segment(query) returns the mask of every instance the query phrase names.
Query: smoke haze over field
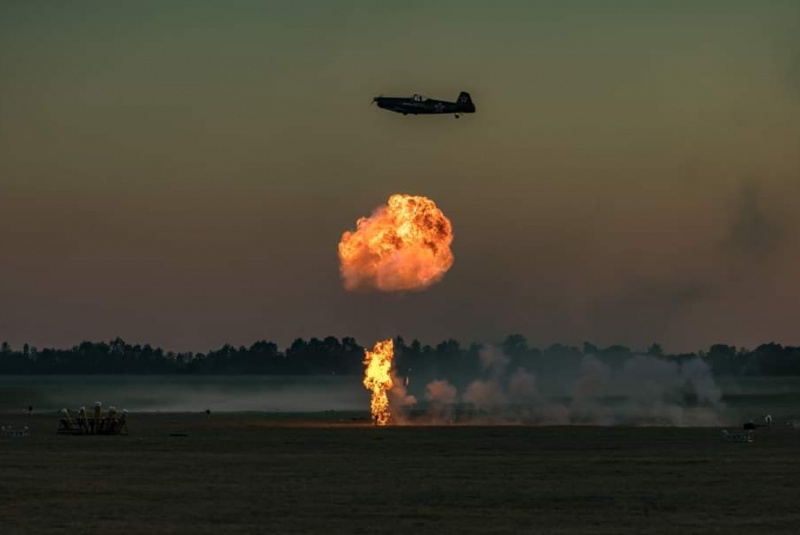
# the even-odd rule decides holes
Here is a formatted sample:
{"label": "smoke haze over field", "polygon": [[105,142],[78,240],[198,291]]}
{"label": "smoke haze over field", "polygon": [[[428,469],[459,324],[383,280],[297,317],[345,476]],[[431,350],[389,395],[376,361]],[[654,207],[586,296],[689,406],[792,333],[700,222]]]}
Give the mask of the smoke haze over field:
{"label": "smoke haze over field", "polygon": [[357,377],[275,377],[217,376],[195,377],[163,376],[85,376],[0,377],[0,412],[17,412],[31,404],[37,412],[56,412],[65,407],[72,411],[81,406],[89,406],[96,401],[134,412],[201,412],[208,409],[214,412],[235,412],[248,411],[271,412],[363,411],[369,409],[369,398]]}
{"label": "smoke haze over field", "polygon": [[[800,386],[796,377],[729,377],[714,381],[703,363],[689,359],[680,364],[640,355],[621,363],[588,354],[563,367],[534,371],[511,365],[502,373],[487,367],[465,379],[418,381],[412,375],[409,387],[390,393],[395,424],[473,425],[478,424],[699,426],[720,425],[741,426],[741,422],[771,414],[780,419],[796,420],[800,411]],[[286,413],[344,411],[329,416],[336,421],[350,421],[352,416],[365,423],[369,417],[369,395],[358,376],[113,376],[85,375],[77,376],[0,376],[0,413],[21,413],[31,404],[35,412],[56,415],[63,406],[71,410],[99,401],[135,412],[193,412],[204,418],[205,408],[215,413],[249,411]],[[492,348],[492,362],[502,362],[502,352]]]}
{"label": "smoke haze over field", "polygon": [[540,392],[536,384],[564,383],[564,377],[557,378],[552,374],[536,375],[520,367],[511,373],[507,369],[510,359],[497,348],[487,347],[480,352],[480,359],[484,369],[484,377],[470,382],[459,399],[456,388],[445,380],[436,380],[426,385],[426,398],[430,404],[427,422],[436,424],[461,423],[525,423],[555,425],[583,424],[600,425],[632,424],[636,425],[713,426],[723,424],[726,408],[722,400],[722,391],[716,384],[709,367],[697,358],[679,364],[644,355],[637,355],[614,368],[593,355],[582,356],[576,377],[567,381],[568,391],[557,394]]}

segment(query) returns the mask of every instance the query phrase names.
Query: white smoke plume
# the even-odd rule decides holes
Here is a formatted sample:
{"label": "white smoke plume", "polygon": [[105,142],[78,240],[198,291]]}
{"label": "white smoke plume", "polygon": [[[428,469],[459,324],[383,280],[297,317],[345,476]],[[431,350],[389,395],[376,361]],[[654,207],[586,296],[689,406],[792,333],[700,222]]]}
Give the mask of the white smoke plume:
{"label": "white smoke plume", "polygon": [[406,423],[408,418],[407,411],[408,408],[417,404],[417,400],[415,396],[409,394],[404,380],[399,378],[392,371],[391,375],[393,384],[388,392],[389,404],[389,409],[392,417],[392,421],[396,424],[401,424]]}
{"label": "white smoke plume", "polygon": [[487,381],[477,380],[470,384],[467,388],[463,398],[464,402],[472,405],[480,411],[493,411],[501,409],[508,405],[508,399],[504,392],[502,387],[499,382],[492,380]]}
{"label": "white smoke plume", "polygon": [[481,349],[479,356],[482,367],[489,377],[484,380],[480,379],[473,382],[467,387],[462,399],[463,403],[472,411],[471,417],[485,419],[492,422],[510,402],[502,385],[506,369],[511,360],[497,348],[489,346]]}
{"label": "white smoke plume", "polygon": [[454,409],[457,402],[457,391],[455,387],[447,381],[443,380],[435,380],[426,385],[425,398],[430,405],[429,411],[432,418],[435,423],[452,423],[454,415]]}
{"label": "white smoke plume", "polygon": [[537,401],[536,377],[531,373],[522,368],[518,368],[516,372],[510,378],[508,384],[509,396],[512,401],[516,403],[528,403]]}
{"label": "white smoke plume", "polygon": [[[511,374],[508,370],[511,360],[497,348],[487,347],[479,355],[485,377],[473,381],[465,388],[458,411],[447,413],[449,421],[480,423],[529,423],[567,425],[646,425],[701,426],[720,425],[724,407],[721,394],[706,363],[697,357],[681,363],[637,354],[617,367],[610,366],[593,355],[582,357],[577,375],[563,396],[549,397],[540,392],[540,385],[561,383],[561,377],[538,376],[520,367]],[[435,381],[427,386],[426,398],[430,405],[430,416],[435,421],[442,419],[440,400],[443,384],[447,384],[447,399],[458,397],[454,387],[445,381]]]}
{"label": "white smoke plume", "polygon": [[500,349],[492,346],[487,346],[482,348],[478,355],[483,369],[488,370],[492,376],[501,375],[505,370],[510,360]]}

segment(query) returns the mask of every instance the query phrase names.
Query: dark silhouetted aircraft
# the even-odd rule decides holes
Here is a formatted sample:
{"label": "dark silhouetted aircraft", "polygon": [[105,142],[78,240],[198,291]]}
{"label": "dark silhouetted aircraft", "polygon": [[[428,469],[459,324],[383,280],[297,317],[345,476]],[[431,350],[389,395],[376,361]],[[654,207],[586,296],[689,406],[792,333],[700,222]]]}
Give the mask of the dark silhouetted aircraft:
{"label": "dark silhouetted aircraft", "polygon": [[473,113],[477,110],[468,92],[461,92],[456,102],[451,102],[432,99],[429,99],[419,94],[414,94],[411,98],[403,97],[385,97],[381,96],[373,98],[373,103],[377,103],[378,107],[406,115],[411,114],[415,115],[422,114],[454,114],[456,118],[465,113]]}

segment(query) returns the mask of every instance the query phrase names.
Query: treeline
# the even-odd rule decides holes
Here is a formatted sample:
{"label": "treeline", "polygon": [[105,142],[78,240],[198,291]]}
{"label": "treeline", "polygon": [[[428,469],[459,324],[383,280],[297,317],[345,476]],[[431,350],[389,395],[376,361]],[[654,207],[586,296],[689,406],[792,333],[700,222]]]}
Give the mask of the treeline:
{"label": "treeline", "polygon": [[[259,341],[248,347],[227,345],[206,353],[174,352],[139,344],[132,345],[119,338],[108,342],[84,342],[69,349],[50,348],[39,350],[26,344],[22,348],[14,349],[4,342],[0,347],[0,375],[43,374],[175,374],[360,375],[363,371],[364,348],[351,337],[296,340],[282,352],[274,342]],[[800,375],[800,348],[771,343],[763,344],[752,350],[721,344],[712,345],[707,352],[668,354],[656,343],[641,352],[619,345],[602,348],[587,342],[580,347],[555,344],[543,349],[530,347],[522,335],[510,335],[497,347],[508,359],[508,365],[538,371],[580,361],[583,356],[591,354],[611,364],[621,363],[637,354],[646,354],[654,357],[678,362],[699,358],[708,364],[715,375]],[[456,340],[446,340],[434,346],[421,344],[417,339],[408,344],[399,336],[395,341],[395,366],[399,373],[430,376],[473,375],[480,372],[482,346],[477,343],[464,347]]]}

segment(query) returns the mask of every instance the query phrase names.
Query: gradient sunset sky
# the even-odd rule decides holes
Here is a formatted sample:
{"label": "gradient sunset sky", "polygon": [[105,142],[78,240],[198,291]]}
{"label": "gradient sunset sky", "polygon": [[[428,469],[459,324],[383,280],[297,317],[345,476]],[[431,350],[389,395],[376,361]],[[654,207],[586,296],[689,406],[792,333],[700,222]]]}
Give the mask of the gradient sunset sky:
{"label": "gradient sunset sky", "polygon": [[[750,347],[768,341],[800,343],[800,1],[400,1],[64,2],[13,0],[0,3],[0,341],[59,347],[120,336],[128,341],[194,351],[270,338],[283,347],[296,337],[355,336],[363,345],[397,334],[431,344],[451,336],[463,342],[495,342],[512,333],[523,333],[532,343],[661,344],[669,351],[698,350],[718,341]],[[399,295],[349,293],[342,289],[336,247],[342,233],[397,191],[432,197],[453,223],[455,264],[443,281],[424,292]],[[369,105],[373,96],[425,95],[453,101],[462,90],[471,92],[478,113],[455,120],[452,116],[404,117]]]}

